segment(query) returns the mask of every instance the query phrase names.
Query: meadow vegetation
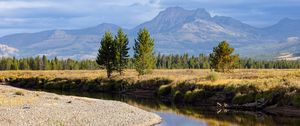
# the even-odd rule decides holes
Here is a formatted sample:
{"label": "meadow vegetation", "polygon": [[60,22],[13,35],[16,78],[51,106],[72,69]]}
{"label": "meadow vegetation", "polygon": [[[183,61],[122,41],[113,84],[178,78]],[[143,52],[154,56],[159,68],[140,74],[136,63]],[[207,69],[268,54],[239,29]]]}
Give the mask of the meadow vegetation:
{"label": "meadow vegetation", "polygon": [[89,71],[85,70],[71,71],[1,71],[0,76],[2,81],[18,87],[54,90],[71,91],[103,92],[118,93],[128,93],[135,94],[136,96],[145,95],[138,92],[141,90],[145,90],[152,91],[150,96],[169,101],[190,104],[196,104],[203,103],[215,105],[218,102],[237,104],[242,104],[254,102],[260,99],[265,99],[269,101],[268,105],[286,105],[300,107],[300,70],[261,70],[247,69],[235,70],[230,73],[215,73],[208,70],[178,69],[180,70],[153,70],[153,72],[145,76],[138,76],[138,73],[134,70],[127,69],[122,76],[116,73],[109,79],[106,76],[106,72],[103,70],[93,70]]}

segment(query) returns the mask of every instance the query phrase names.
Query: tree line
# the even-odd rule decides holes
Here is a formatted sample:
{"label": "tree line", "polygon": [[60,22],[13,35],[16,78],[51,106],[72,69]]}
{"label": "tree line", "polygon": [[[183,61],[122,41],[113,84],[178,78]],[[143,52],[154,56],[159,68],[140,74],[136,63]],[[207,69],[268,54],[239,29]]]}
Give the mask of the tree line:
{"label": "tree line", "polygon": [[83,60],[63,59],[57,59],[59,58],[50,59],[49,60],[47,56],[39,56],[35,57],[23,58],[18,59],[14,57],[13,58],[9,57],[4,57],[0,58],[0,70],[91,70],[100,69],[100,66],[93,60]]}
{"label": "tree line", "polygon": [[87,70],[106,69],[108,77],[115,71],[122,75],[123,70],[127,68],[130,69],[135,69],[141,75],[148,74],[153,68],[160,69],[212,69],[218,72],[227,72],[233,69],[300,69],[300,60],[295,61],[277,60],[270,61],[264,60],[257,60],[250,58],[239,58],[239,56],[234,54],[234,49],[225,41],[220,42],[218,46],[214,47],[213,51],[210,55],[200,54],[198,56],[190,55],[186,53],[181,55],[178,54],[166,55],[158,53],[156,56],[154,53],[154,40],[150,35],[149,31],[144,28],[139,31],[133,48],[134,52],[133,57],[129,57],[128,52],[130,48],[128,45],[129,41],[127,35],[120,28],[115,36],[110,32],[106,32],[101,39],[100,46],[96,60],[87,59],[87,60],[60,59],[56,58],[50,59],[46,56],[41,56],[25,58],[5,57],[0,58],[0,70]]}
{"label": "tree line", "polygon": [[[95,60],[88,59],[84,60],[62,59],[54,58],[49,60],[47,56],[36,56],[38,57],[20,58],[20,59],[12,57],[4,57],[0,58],[0,70],[92,70],[103,69],[103,67],[99,66]],[[179,55],[181,54],[166,55],[158,53],[155,57],[156,60],[154,68],[157,69],[210,69],[209,56],[204,54],[200,54],[196,56],[194,55],[185,54]],[[300,69],[300,60],[293,61],[279,60],[269,60],[271,61],[263,60],[256,60],[252,58],[242,58],[236,62],[235,69]],[[133,63],[133,58],[128,58],[128,62],[126,63],[125,67],[129,69],[134,69],[135,67]]]}

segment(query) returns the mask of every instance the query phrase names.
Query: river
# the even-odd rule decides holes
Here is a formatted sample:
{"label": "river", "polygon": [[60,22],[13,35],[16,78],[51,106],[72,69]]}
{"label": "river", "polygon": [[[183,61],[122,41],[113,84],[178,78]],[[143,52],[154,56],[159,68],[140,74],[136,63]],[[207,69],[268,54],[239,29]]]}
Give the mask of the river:
{"label": "river", "polygon": [[171,103],[166,103],[153,99],[146,99],[126,96],[117,94],[97,93],[81,93],[71,92],[73,93],[67,92],[53,92],[62,95],[72,95],[100,99],[111,100],[115,100],[124,102],[136,107],[158,114],[163,119],[162,123],[156,126],[217,126],[215,125],[224,126],[284,126],[300,126],[300,118],[285,117],[268,115],[262,112],[239,111],[227,110],[219,110],[213,107],[205,106],[199,106],[195,107],[180,105],[175,105]]}

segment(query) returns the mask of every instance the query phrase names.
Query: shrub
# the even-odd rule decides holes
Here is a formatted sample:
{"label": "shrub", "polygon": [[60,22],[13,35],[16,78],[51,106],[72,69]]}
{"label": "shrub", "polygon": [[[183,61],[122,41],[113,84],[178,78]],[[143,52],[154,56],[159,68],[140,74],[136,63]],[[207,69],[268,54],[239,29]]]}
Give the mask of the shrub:
{"label": "shrub", "polygon": [[171,92],[171,85],[161,85],[158,90],[157,94],[159,95],[157,96],[166,96],[170,94]]}
{"label": "shrub", "polygon": [[219,77],[217,73],[213,72],[211,72],[206,78],[206,80],[211,80],[209,81],[213,82],[217,81]]}
{"label": "shrub", "polygon": [[17,91],[16,90],[15,95],[19,95],[24,96],[24,93],[21,91]]}
{"label": "shrub", "polygon": [[177,84],[172,88],[175,90],[179,90],[181,92],[186,92],[192,90],[194,90],[196,87],[196,85],[191,83],[182,82]]}
{"label": "shrub", "polygon": [[293,106],[300,107],[300,95],[295,95],[292,97],[292,101],[291,102]]}
{"label": "shrub", "polygon": [[192,96],[192,91],[187,91],[184,96],[184,101],[187,102],[191,102]]}
{"label": "shrub", "polygon": [[232,99],[232,103],[237,104],[241,104],[250,103],[255,101],[255,94],[239,94],[241,95],[237,95]]}
{"label": "shrub", "polygon": [[188,91],[185,93],[184,100],[185,102],[190,103],[195,102],[196,99],[202,96],[203,96],[204,92],[204,90],[202,89],[196,89],[192,91]]}
{"label": "shrub", "polygon": [[269,92],[263,92],[265,93],[260,93],[256,94],[255,99],[258,100],[262,98],[266,99],[267,100],[271,100],[273,97],[273,93]]}
{"label": "shrub", "polygon": [[174,91],[176,92],[172,95],[174,96],[172,97],[174,102],[178,102],[182,101],[184,96],[183,95],[178,89],[177,91]]}
{"label": "shrub", "polygon": [[172,81],[172,80],[164,78],[154,78],[154,79],[139,81],[134,85],[138,87],[137,88],[149,90],[156,90],[162,85],[166,85],[171,83]]}

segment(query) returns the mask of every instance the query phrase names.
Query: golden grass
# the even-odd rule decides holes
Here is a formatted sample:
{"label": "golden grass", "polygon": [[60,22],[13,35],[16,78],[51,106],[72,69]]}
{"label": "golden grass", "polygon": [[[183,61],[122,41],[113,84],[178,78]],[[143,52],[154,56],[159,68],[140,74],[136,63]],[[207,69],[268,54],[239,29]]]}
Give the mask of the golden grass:
{"label": "golden grass", "polygon": [[[31,95],[33,94],[28,94],[28,92],[27,91],[23,91],[11,89],[1,89],[0,92],[0,106],[14,106],[28,104],[33,103],[36,99],[38,97]],[[16,92],[22,92],[22,95],[17,95]]]}
{"label": "golden grass", "polygon": [[[264,69],[260,70],[254,69],[247,69],[235,70],[231,73],[218,73],[218,79],[213,82],[205,78],[212,72],[209,70],[183,69],[179,69],[171,70],[169,69],[155,70],[150,74],[139,77],[137,71],[130,69],[125,71],[123,76],[120,76],[116,73],[112,74],[115,78],[132,79],[136,81],[139,80],[147,80],[155,78],[166,78],[174,81],[175,82],[188,82],[200,84],[205,85],[230,85],[249,84],[253,84],[258,87],[262,89],[269,89],[278,86],[293,86],[300,87],[300,69],[291,69],[285,70],[279,69]],[[57,78],[69,78],[74,79],[79,78],[94,79],[100,77],[106,77],[106,73],[105,70],[56,70],[52,71],[0,71],[0,79],[9,78],[29,78],[34,77]]]}

